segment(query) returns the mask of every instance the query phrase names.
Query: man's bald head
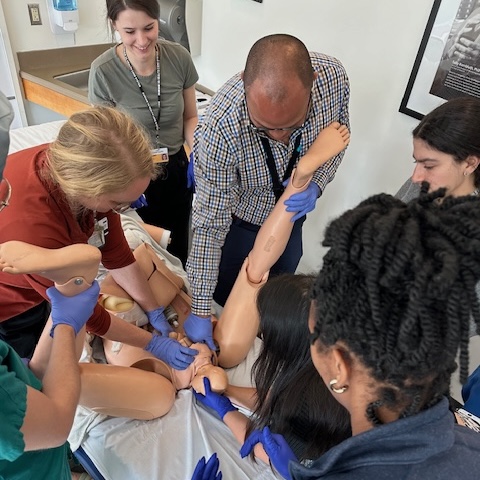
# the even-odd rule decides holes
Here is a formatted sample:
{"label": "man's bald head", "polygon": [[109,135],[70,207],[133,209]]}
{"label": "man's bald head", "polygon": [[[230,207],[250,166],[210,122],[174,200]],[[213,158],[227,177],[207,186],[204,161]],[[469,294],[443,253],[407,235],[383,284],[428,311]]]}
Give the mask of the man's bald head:
{"label": "man's bald head", "polygon": [[262,84],[262,89],[273,99],[280,101],[287,96],[292,80],[297,81],[309,91],[313,85],[314,73],[308,51],[305,45],[298,38],[285,34],[274,34],[262,38],[253,45],[248,55],[245,69],[243,73],[243,79],[246,92],[257,81]]}

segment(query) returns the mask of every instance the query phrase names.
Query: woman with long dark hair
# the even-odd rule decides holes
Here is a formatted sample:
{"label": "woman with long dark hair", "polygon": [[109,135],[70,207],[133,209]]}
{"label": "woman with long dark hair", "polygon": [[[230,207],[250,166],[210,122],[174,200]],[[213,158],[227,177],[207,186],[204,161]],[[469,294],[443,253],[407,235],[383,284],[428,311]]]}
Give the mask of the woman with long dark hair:
{"label": "woman with long dark hair", "polygon": [[[315,458],[350,435],[349,417],[346,410],[334,400],[319,377],[311,360],[308,335],[309,293],[314,277],[305,275],[284,274],[270,279],[260,290],[256,301],[260,319],[260,333],[263,340],[261,351],[253,366],[252,377],[255,389],[229,386],[225,395],[214,394],[206,381],[206,395],[195,393],[196,399],[217,411],[241,444],[252,430],[268,426],[275,432],[283,434],[298,457],[305,461]],[[252,416],[248,418],[236,410],[228,397],[236,403],[253,410]],[[269,458],[260,447],[254,455],[267,463]]]}

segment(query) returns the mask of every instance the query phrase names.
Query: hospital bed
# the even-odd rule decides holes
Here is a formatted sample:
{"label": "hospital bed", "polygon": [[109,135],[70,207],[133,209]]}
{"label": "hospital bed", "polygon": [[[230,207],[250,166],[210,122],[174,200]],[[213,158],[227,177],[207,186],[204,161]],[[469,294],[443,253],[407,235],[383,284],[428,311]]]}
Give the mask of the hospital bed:
{"label": "hospital bed", "polygon": [[[225,480],[272,479],[276,478],[269,466],[261,462],[255,463],[248,459],[241,459],[239,453],[240,445],[221,420],[196,402],[190,390],[182,390],[177,393],[177,398],[171,411],[162,418],[146,421],[110,417],[96,413],[83,407],[78,408],[69,441],[73,450],[92,476],[97,480],[153,480],[157,479],[176,480],[185,480],[190,479],[198,460],[204,455],[207,459],[216,451],[220,460],[220,466]],[[34,126],[11,130],[10,153],[36,145],[53,141],[63,121],[57,121]],[[244,363],[227,372],[231,384],[243,386],[251,386],[250,370],[261,346],[261,342],[258,338]],[[90,361],[89,346],[81,361]]]}

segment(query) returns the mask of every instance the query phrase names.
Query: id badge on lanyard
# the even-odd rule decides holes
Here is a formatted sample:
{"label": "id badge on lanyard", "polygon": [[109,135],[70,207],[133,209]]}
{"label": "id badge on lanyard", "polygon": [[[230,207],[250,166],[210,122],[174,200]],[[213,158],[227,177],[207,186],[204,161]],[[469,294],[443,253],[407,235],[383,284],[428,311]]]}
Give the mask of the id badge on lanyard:
{"label": "id badge on lanyard", "polygon": [[168,148],[164,147],[162,148],[158,148],[152,149],[152,159],[154,163],[168,163],[169,159],[169,157]]}
{"label": "id badge on lanyard", "polygon": [[88,240],[88,244],[100,248],[105,245],[106,236],[108,233],[108,221],[106,217],[99,220],[95,219],[94,230],[93,234],[91,236]]}

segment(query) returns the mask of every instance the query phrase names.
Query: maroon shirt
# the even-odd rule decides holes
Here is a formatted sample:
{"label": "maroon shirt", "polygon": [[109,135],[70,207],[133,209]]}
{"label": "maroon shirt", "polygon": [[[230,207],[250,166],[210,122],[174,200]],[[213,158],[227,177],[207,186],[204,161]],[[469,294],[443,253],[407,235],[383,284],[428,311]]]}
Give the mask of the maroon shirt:
{"label": "maroon shirt", "polygon": [[[5,208],[0,216],[0,243],[12,240],[18,240],[49,249],[55,249],[78,243],[86,244],[94,231],[95,218],[107,223],[105,243],[101,249],[103,265],[108,269],[121,268],[132,264],[135,260],[126,240],[121,225],[120,216],[113,212],[99,213],[94,218],[94,212],[89,210],[79,216],[73,215],[64,195],[54,184],[44,178],[41,173],[45,166],[47,144],[16,152],[8,157],[4,173],[12,187],[12,193],[8,208]],[[37,275],[22,274],[16,275],[0,272],[0,322],[13,317],[37,305],[47,298],[46,289],[54,284],[50,281]],[[87,324],[87,330],[98,335],[104,335],[110,326],[110,317],[108,312],[98,304]]]}

